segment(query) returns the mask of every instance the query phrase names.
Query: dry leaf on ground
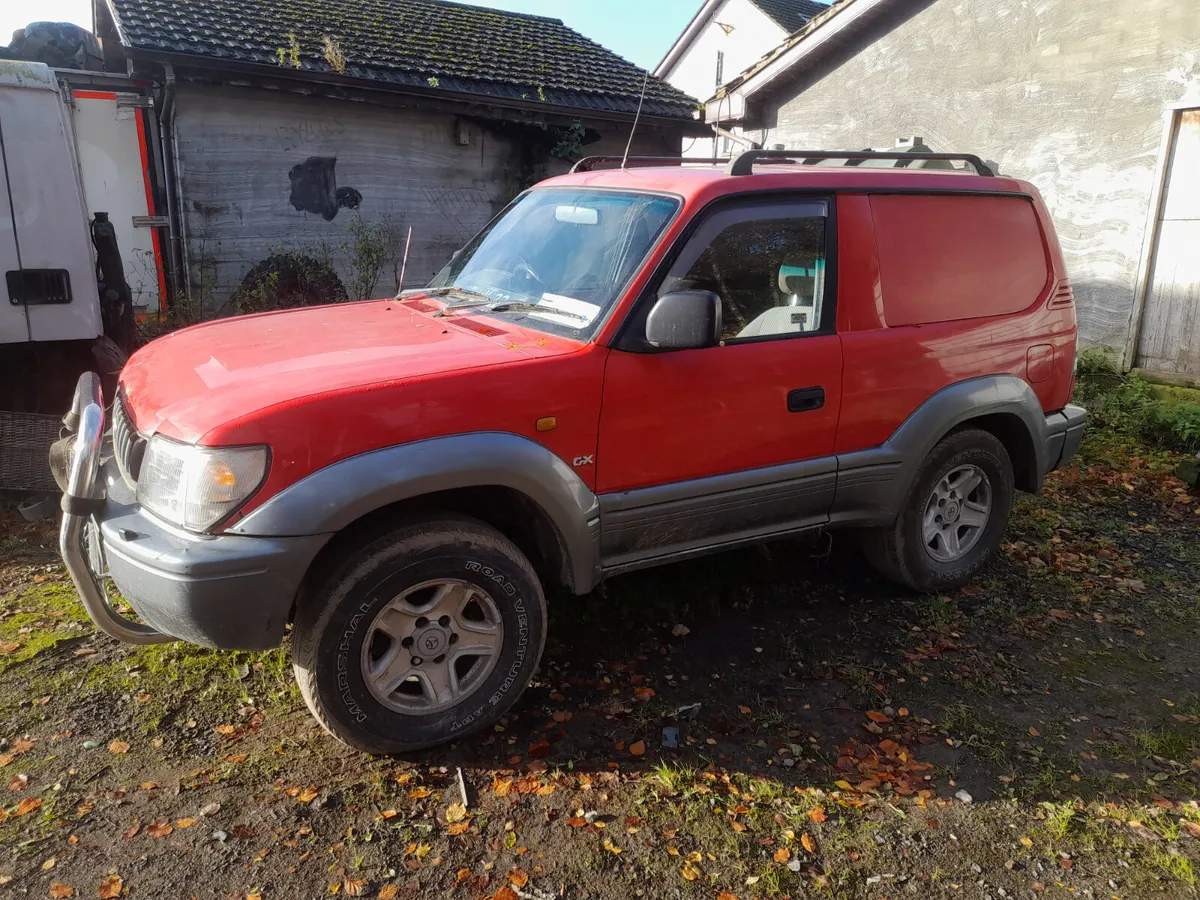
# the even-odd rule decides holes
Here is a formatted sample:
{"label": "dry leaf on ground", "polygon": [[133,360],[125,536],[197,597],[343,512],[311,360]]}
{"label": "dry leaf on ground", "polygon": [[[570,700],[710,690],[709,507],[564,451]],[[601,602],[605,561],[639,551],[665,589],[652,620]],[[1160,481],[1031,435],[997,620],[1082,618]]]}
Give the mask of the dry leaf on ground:
{"label": "dry leaf on ground", "polygon": [[113,875],[106,878],[100,885],[98,891],[98,897],[102,900],[115,900],[119,898],[123,888],[123,881],[119,875]]}

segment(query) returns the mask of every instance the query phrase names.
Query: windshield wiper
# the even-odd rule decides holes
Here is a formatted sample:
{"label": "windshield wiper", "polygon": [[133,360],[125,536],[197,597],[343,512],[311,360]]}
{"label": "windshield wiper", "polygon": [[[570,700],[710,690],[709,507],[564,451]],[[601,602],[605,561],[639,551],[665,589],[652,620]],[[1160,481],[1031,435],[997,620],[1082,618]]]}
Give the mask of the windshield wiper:
{"label": "windshield wiper", "polygon": [[[433,315],[438,318],[460,310],[483,308],[490,312],[498,312],[535,311],[547,314],[559,315],[587,322],[589,318],[580,314],[550,306],[544,306],[523,301],[494,301],[486,299],[470,300],[448,305]],[[463,293],[475,293],[469,291]]]}
{"label": "windshield wiper", "polygon": [[454,303],[449,303],[433,315],[437,317],[442,317],[451,312],[478,307],[487,306],[495,301],[481,293],[460,287],[448,287],[450,288],[435,289],[436,293],[430,292],[433,296],[443,296],[455,294],[462,295],[473,298]]}
{"label": "windshield wiper", "polygon": [[585,322],[589,321],[587,316],[550,306],[546,306],[522,301],[502,301],[488,306],[489,311],[503,312],[512,311],[535,311],[545,314],[552,314],[580,320]]}

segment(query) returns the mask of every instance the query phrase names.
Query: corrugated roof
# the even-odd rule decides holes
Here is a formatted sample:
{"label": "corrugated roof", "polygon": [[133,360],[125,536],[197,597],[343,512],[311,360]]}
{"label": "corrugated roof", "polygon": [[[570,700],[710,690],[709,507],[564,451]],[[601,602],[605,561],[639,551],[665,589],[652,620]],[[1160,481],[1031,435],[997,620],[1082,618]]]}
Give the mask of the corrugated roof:
{"label": "corrugated roof", "polygon": [[[156,51],[325,74],[332,73],[394,85],[429,88],[599,111],[635,113],[646,72],[563,24],[560,20],[435,0],[110,0],[127,46],[132,51]],[[647,85],[645,115],[691,119],[698,101],[651,76]]]}
{"label": "corrugated roof", "polygon": [[774,21],[789,35],[804,26],[807,22],[827,9],[829,5],[811,0],[750,0],[754,4]]}

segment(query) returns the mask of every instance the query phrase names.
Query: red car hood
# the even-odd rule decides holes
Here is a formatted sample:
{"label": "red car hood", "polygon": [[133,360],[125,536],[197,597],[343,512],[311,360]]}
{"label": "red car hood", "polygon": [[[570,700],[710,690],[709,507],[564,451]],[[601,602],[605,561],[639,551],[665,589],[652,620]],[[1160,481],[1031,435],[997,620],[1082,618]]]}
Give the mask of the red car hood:
{"label": "red car hood", "polygon": [[521,327],[510,321],[461,313],[440,319],[427,314],[440,308],[440,302],[412,298],[401,301],[385,300],[307,308],[220,320],[168,334],[136,352],[123,370],[121,380],[129,412],[141,434],[163,433],[188,442],[198,442],[212,429],[262,410],[314,395],[350,390],[373,384],[394,384],[438,374],[578,351],[583,344]]}

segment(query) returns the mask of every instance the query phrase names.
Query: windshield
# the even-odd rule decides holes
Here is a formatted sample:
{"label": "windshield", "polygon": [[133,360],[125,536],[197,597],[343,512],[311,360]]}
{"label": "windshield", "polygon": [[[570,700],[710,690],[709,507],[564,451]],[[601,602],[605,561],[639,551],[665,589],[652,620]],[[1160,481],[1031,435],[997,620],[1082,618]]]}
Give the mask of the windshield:
{"label": "windshield", "polygon": [[578,338],[590,337],[647,255],[678,207],[678,201],[663,196],[594,190],[546,188],[521,195],[443,268],[430,284],[429,288],[456,288],[479,295],[478,301],[501,307],[494,312],[520,319],[525,326]]}

